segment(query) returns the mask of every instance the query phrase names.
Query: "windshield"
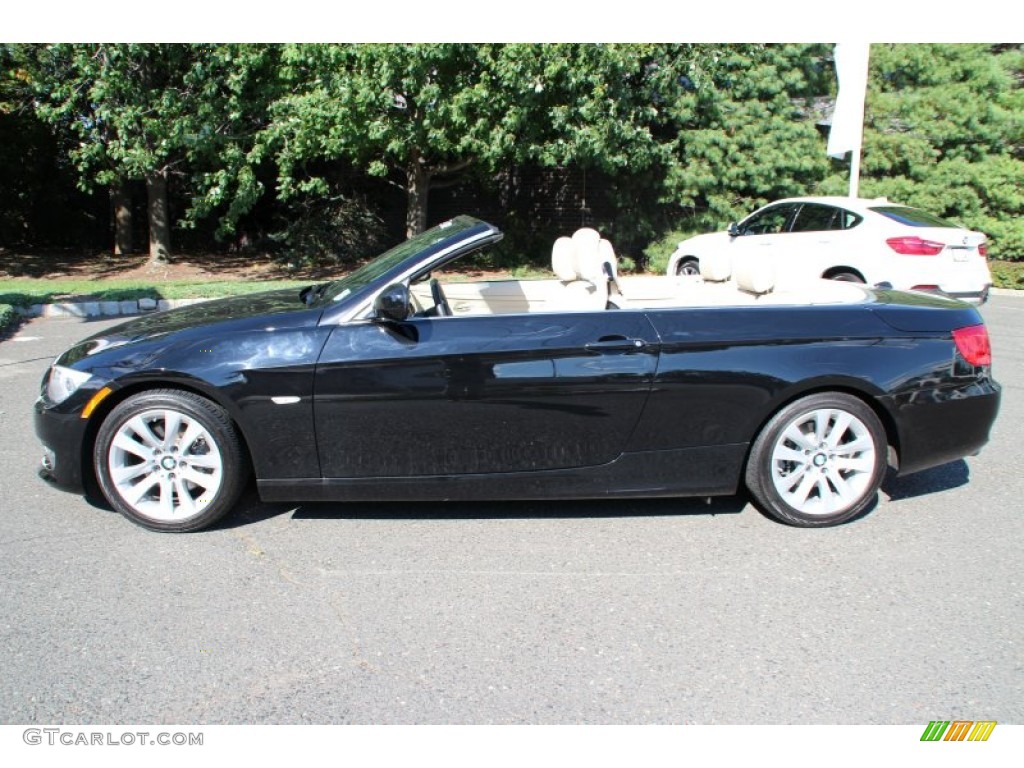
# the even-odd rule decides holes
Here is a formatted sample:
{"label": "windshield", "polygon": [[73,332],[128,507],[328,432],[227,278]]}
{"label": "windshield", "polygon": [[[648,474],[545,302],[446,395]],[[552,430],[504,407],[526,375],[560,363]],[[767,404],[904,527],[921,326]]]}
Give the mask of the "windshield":
{"label": "windshield", "polygon": [[403,242],[363,265],[347,275],[327,285],[323,293],[319,303],[339,301],[358,291],[417,253],[426,250],[479,224],[479,222],[471,217],[459,216],[423,232]]}

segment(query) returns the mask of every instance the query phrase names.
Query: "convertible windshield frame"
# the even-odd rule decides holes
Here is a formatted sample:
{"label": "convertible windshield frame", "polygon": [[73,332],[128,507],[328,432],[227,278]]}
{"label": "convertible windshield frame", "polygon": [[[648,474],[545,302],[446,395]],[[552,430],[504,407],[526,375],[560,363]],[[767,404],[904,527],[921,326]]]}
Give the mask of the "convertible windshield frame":
{"label": "convertible windshield frame", "polygon": [[480,222],[468,216],[459,216],[438,225],[402,242],[344,276],[328,284],[316,303],[322,305],[332,304],[357,293],[415,255],[461,235],[467,230]]}
{"label": "convertible windshield frame", "polygon": [[493,225],[469,216],[458,216],[403,242],[345,276],[329,284],[315,304],[326,310],[320,323],[344,322],[361,317],[372,304],[374,298],[386,285],[407,280],[414,274],[424,272],[465,252],[479,247],[484,243],[500,240],[503,234]]}

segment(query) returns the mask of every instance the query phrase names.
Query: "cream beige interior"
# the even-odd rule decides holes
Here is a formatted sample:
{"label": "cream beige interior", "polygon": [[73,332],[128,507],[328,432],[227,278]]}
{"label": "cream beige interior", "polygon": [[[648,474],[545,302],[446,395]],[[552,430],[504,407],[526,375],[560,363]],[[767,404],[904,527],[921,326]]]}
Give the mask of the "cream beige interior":
{"label": "cream beige interior", "polygon": [[[469,281],[441,281],[441,286],[454,316],[460,316],[655,308],[674,308],[763,304],[782,305],[808,305],[854,303],[864,300],[864,290],[856,284],[826,280],[810,280],[780,285],[769,263],[763,260],[749,259],[732,265],[727,258],[702,259],[700,276],[666,276],[648,275],[618,276],[615,255],[611,244],[592,229],[580,229],[571,237],[560,237],[552,248],[552,270],[555,276],[549,279]],[[419,310],[429,309],[433,304],[428,282],[411,285],[413,300]]]}

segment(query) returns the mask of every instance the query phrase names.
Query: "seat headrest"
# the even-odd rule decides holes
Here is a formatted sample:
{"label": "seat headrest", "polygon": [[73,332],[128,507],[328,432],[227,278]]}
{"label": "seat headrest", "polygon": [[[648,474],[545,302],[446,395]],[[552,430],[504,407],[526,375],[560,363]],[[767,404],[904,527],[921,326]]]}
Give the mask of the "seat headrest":
{"label": "seat headrest", "polygon": [[719,253],[710,253],[702,256],[699,261],[699,266],[701,278],[705,281],[710,282],[724,282],[728,280],[732,273],[732,266],[731,259],[727,254]]}
{"label": "seat headrest", "polygon": [[771,262],[763,257],[746,259],[737,266],[735,277],[738,288],[745,292],[760,296],[771,292],[775,285],[775,271]]}
{"label": "seat headrest", "polygon": [[555,242],[552,249],[552,270],[561,281],[570,282],[577,279],[576,262],[576,246],[571,238],[563,236],[558,238]]}
{"label": "seat headrest", "polygon": [[575,248],[577,278],[596,283],[603,279],[603,270],[601,266],[600,234],[595,230],[590,228],[582,228],[573,233],[572,240]]}
{"label": "seat headrest", "polygon": [[608,262],[613,275],[617,275],[617,265],[614,250],[610,242],[602,238],[596,230],[589,228],[582,228],[569,237],[559,237],[555,242],[552,249],[552,270],[561,281],[566,282],[581,280],[596,284],[608,280],[603,265]]}
{"label": "seat headrest", "polygon": [[599,233],[595,230],[591,228],[580,228],[572,235],[572,239],[580,252],[596,251],[599,246],[601,238]]}

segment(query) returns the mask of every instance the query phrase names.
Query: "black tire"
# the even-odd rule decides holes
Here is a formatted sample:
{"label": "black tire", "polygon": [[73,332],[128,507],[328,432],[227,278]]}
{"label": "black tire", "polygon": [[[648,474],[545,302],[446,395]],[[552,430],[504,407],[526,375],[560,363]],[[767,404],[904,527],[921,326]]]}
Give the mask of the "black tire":
{"label": "black tire", "polygon": [[829,275],[828,279],[845,282],[859,283],[862,284],[865,282],[858,274],[848,271],[841,271]]}
{"label": "black tire", "polygon": [[212,525],[232,509],[244,487],[249,471],[247,455],[232,421],[220,406],[194,393],[176,390],[151,390],[134,395],[117,405],[101,424],[93,450],[93,459],[100,488],[112,506],[131,521],[151,530],[171,532],[195,531]]}
{"label": "black tire", "polygon": [[695,275],[700,275],[699,261],[696,257],[688,256],[682,259],[677,265],[676,272],[676,276]]}
{"label": "black tire", "polygon": [[783,523],[801,527],[823,527],[841,524],[859,515],[875,500],[887,467],[887,439],[885,429],[874,411],[860,399],[844,393],[821,393],[803,397],[783,408],[771,418],[756,438],[749,455],[745,479],[747,487],[762,510]]}

